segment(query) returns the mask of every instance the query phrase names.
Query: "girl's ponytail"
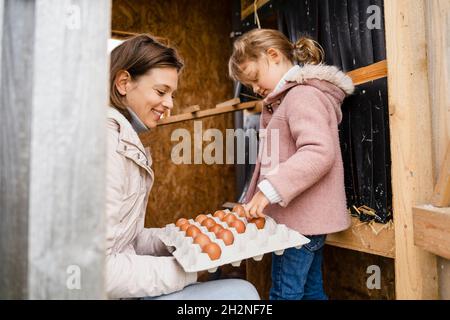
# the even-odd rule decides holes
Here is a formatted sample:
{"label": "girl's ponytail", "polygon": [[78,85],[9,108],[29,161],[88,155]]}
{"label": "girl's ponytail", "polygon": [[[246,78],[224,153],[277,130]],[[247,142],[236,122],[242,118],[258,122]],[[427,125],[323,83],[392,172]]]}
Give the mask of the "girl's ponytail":
{"label": "girl's ponytail", "polygon": [[320,44],[314,40],[306,37],[301,37],[293,46],[293,56],[296,61],[300,64],[313,64],[315,65],[323,63],[324,59],[324,51]]}

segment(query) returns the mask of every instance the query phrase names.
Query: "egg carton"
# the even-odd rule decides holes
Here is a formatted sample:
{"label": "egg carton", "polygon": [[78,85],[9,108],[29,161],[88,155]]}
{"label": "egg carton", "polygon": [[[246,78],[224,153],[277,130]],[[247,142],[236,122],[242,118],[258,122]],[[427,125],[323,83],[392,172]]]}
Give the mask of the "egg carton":
{"label": "egg carton", "polygon": [[[181,265],[186,272],[196,272],[207,270],[212,273],[216,271],[218,267],[226,264],[230,264],[235,267],[239,266],[243,260],[252,258],[256,261],[262,260],[264,254],[273,252],[277,255],[282,255],[285,249],[294,247],[299,249],[305,244],[311,242],[308,238],[282,224],[278,224],[271,218],[266,216],[266,222],[263,229],[258,229],[254,223],[248,223],[246,219],[235,215],[239,219],[245,223],[246,229],[244,233],[238,234],[236,230],[218,218],[209,214],[206,216],[213,219],[223,227],[228,229],[233,233],[234,239],[234,243],[228,246],[225,245],[222,239],[218,239],[214,233],[192,219],[188,220],[190,224],[196,226],[213,241],[219,245],[222,251],[220,258],[216,260],[211,260],[207,253],[203,253],[199,245],[193,243],[192,237],[186,237],[186,232],[181,230],[172,223],[163,228],[159,236],[163,243],[171,249],[173,255]],[[226,213],[230,210],[224,210]]]}

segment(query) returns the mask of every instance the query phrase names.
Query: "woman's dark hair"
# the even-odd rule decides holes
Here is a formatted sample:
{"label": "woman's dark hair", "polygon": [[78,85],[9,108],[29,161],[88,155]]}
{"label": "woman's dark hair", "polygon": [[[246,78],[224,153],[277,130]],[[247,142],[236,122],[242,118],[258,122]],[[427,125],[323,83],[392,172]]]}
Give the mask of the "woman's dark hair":
{"label": "woman's dark hair", "polygon": [[110,104],[129,119],[129,114],[126,106],[124,102],[124,98],[119,92],[115,85],[116,78],[121,71],[127,71],[133,80],[136,80],[154,68],[174,67],[179,73],[183,67],[183,63],[176,50],[166,46],[156,40],[151,36],[147,34],[139,34],[128,39],[118,46],[111,52],[110,75]]}

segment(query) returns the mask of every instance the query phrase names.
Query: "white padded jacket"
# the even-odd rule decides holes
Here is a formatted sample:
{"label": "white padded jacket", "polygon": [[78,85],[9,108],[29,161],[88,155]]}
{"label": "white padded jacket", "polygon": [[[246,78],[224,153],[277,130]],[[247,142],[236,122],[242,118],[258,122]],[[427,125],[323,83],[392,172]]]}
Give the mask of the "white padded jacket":
{"label": "white padded jacket", "polygon": [[154,176],[151,166],[152,160],[148,149],[144,148],[138,136],[126,118],[116,109],[109,107],[107,117],[107,173],[106,208],[107,224],[106,289],[109,298],[127,298],[151,296],[157,296],[178,291],[197,280],[197,273],[185,273],[174,257],[170,256],[166,248],[156,235],[161,230],[156,228],[144,228],[144,222],[149,193],[153,184]]}

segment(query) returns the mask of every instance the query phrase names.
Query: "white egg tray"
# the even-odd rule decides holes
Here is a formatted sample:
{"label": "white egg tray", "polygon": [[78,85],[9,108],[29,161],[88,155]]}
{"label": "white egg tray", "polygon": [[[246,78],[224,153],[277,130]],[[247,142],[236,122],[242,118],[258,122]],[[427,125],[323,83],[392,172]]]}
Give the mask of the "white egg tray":
{"label": "white egg tray", "polygon": [[211,260],[207,254],[203,253],[199,245],[193,243],[192,237],[186,237],[185,232],[180,230],[175,224],[170,224],[163,228],[159,236],[166,246],[172,247],[173,255],[181,265],[186,272],[196,272],[207,270],[212,273],[216,271],[218,267],[227,264],[238,267],[244,259],[252,258],[256,261],[262,260],[264,254],[273,252],[278,255],[283,254],[284,250],[293,247],[299,249],[305,244],[311,242],[308,238],[282,224],[278,224],[272,219],[266,216],[266,222],[263,229],[258,229],[254,223],[248,223],[246,219],[239,217],[235,214],[235,216],[246,224],[246,229],[244,233],[238,234],[235,229],[230,227],[219,219],[209,214],[206,216],[213,219],[218,223],[232,232],[234,236],[234,243],[227,247],[221,239],[216,238],[215,234],[192,219],[188,220],[190,224],[196,226],[213,241],[219,245],[222,251],[220,258],[216,260]]}

